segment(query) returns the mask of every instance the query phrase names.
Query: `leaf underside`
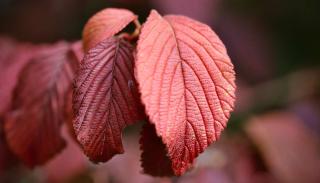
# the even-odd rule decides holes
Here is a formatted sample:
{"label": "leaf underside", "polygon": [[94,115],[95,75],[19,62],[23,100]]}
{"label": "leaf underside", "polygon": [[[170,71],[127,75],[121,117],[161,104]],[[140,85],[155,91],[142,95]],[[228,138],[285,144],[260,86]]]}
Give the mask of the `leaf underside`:
{"label": "leaf underside", "polygon": [[124,9],[112,8],[108,8],[101,11],[96,14],[90,19],[89,20],[85,26],[83,32],[83,41],[84,49],[86,52],[105,39],[109,38],[113,36],[119,32],[124,28],[131,22],[137,18],[136,14],[135,16],[131,11]]}
{"label": "leaf underside", "polygon": [[120,38],[112,37],[103,41],[89,51],[85,56],[81,64],[79,72],[76,81],[73,99],[73,106],[75,115],[74,124],[75,133],[84,150],[85,154],[94,162],[104,162],[110,159],[116,154],[123,153],[123,148],[121,140],[121,134],[124,127],[135,122],[139,119],[139,109],[137,106],[137,91],[133,74],[133,47],[127,42]]}
{"label": "leaf underside", "polygon": [[142,167],[145,167],[144,172],[150,175],[155,176],[170,176],[175,174],[172,170],[171,166],[171,162],[169,158],[166,154],[167,154],[166,147],[163,143],[160,137],[157,136],[154,125],[148,122],[147,123],[143,125],[141,134],[140,143],[140,149],[142,150],[141,159]]}
{"label": "leaf underside", "polygon": [[44,163],[58,152],[64,147],[65,143],[60,134],[60,126],[66,119],[66,106],[70,107],[71,97],[69,101],[67,95],[71,93],[73,77],[77,66],[77,61],[68,57],[69,44],[65,43],[59,43],[36,54],[24,68],[20,74],[17,86],[14,91],[14,94],[11,111],[6,117],[4,127],[7,141],[12,151],[27,165],[33,167]]}
{"label": "leaf underside", "polygon": [[[175,16],[171,15],[162,17],[156,11],[152,11],[146,23],[143,25],[138,43],[135,73],[141,94],[141,98],[151,122],[155,125],[156,132],[166,146],[168,156],[172,162],[171,167],[175,175],[181,175],[190,167],[193,161],[205,148],[218,139],[222,131],[226,126],[227,121],[234,106],[235,94],[235,75],[232,64],[223,44],[216,34],[207,26],[199,22],[183,16]],[[152,169],[152,167],[143,167],[146,169]]]}

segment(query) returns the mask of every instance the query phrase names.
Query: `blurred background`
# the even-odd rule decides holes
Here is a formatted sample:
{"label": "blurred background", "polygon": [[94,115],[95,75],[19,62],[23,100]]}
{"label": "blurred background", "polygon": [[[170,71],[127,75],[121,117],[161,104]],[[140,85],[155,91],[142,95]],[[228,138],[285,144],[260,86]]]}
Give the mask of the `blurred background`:
{"label": "blurred background", "polygon": [[[105,164],[95,165],[89,162],[64,128],[63,133],[68,143],[66,148],[46,164],[31,170],[22,165],[6,146],[1,133],[0,154],[0,182],[19,182],[23,183],[42,182],[188,182],[239,183],[281,182],[288,183],[312,183],[320,182],[320,148],[319,144],[320,126],[320,19],[319,11],[320,1],[314,0],[297,1],[293,0],[129,0],[0,0],[0,35],[20,42],[41,43],[52,43],[62,40],[74,41],[81,39],[82,28],[90,16],[102,9],[108,7],[127,8],[139,15],[140,22],[144,22],[151,9],[156,9],[162,14],[182,14],[210,25],[223,41],[234,64],[237,75],[237,97],[236,108],[220,140],[208,148],[197,160],[194,168],[182,177],[176,178],[154,178],[142,173],[139,160],[140,154],[138,141],[140,125],[135,125],[126,129],[124,137],[125,154],[117,156]],[[2,76],[2,86],[6,83]],[[3,50],[0,49],[0,59]]]}

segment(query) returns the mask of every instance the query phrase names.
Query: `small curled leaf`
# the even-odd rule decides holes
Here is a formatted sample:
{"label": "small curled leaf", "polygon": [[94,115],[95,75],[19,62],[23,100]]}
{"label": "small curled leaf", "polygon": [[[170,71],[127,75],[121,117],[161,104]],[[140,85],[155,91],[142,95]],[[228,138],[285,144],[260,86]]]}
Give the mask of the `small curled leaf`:
{"label": "small curled leaf", "polygon": [[227,122],[234,107],[235,93],[235,73],[229,57],[223,44],[216,34],[208,26],[184,16],[177,16],[171,15],[163,17],[153,10],[149,16],[147,22],[143,25],[138,43],[135,75],[138,82],[142,100],[147,114],[150,118],[150,122],[154,124],[158,135],[166,146],[168,156],[172,162],[171,167],[176,175],[181,175],[192,165],[193,161],[205,148],[218,139]]}
{"label": "small curled leaf", "polygon": [[24,163],[30,167],[43,164],[61,150],[66,145],[60,134],[60,125],[67,120],[66,111],[67,106],[71,107],[68,103],[72,99],[68,100],[68,95],[71,91],[73,78],[77,65],[77,61],[68,57],[69,48],[69,44],[65,43],[60,43],[52,47],[49,47],[35,55],[21,71],[17,85],[14,91],[14,94],[11,111],[6,117],[4,128],[7,141],[11,149]]}
{"label": "small curled leaf", "polygon": [[104,162],[110,159],[116,154],[123,153],[123,148],[121,140],[122,129],[126,126],[135,122],[139,119],[139,112],[136,100],[137,92],[133,72],[134,59],[132,54],[133,48],[129,43],[120,38],[112,37],[101,42],[86,54],[81,64],[79,72],[76,79],[73,101],[74,115],[75,113],[74,126],[75,131],[78,140],[82,146],[86,155],[94,162]]}
{"label": "small curled leaf", "polygon": [[93,16],[89,20],[86,24],[83,31],[83,43],[85,52],[92,48],[100,42],[104,40],[113,36],[119,32],[124,28],[131,22],[136,19],[137,19],[137,16],[130,11],[125,9],[112,8],[108,8],[99,12]]}

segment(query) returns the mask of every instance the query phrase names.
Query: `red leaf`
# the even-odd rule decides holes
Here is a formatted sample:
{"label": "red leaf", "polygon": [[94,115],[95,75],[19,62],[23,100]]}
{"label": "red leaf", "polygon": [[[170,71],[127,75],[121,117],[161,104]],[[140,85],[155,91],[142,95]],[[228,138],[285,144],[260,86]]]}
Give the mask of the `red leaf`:
{"label": "red leaf", "polygon": [[110,8],[108,8],[101,11],[96,14],[91,18],[89,20],[85,26],[83,32],[83,41],[85,52],[86,52],[105,39],[109,38],[121,31],[124,28],[131,22],[137,18],[138,17],[131,12],[131,11],[124,9]]}
{"label": "red leaf", "polygon": [[186,17],[180,16],[169,16],[161,17],[156,11],[152,11],[147,21],[143,26],[138,44],[138,48],[136,68],[136,76],[140,89],[142,101],[145,105],[147,114],[150,118],[150,121],[155,125],[157,134],[161,137],[168,150],[168,155],[172,162],[172,168],[176,175],[182,175],[190,166],[193,161],[208,145],[217,140],[225,126],[232,110],[233,110],[235,97],[235,75],[232,64],[226,52],[224,45],[218,37],[208,26]]}
{"label": "red leaf", "polygon": [[65,111],[68,104],[67,95],[71,92],[74,73],[77,65],[77,61],[68,58],[67,54],[69,50],[69,45],[65,43],[60,43],[41,52],[33,57],[33,58],[23,69],[20,75],[17,85],[14,92],[14,96],[12,104],[12,111],[7,116],[4,127],[8,143],[13,152],[26,164],[31,167],[44,163],[58,152],[64,147],[64,142],[60,135],[60,125],[66,120]]}
{"label": "red leaf", "polygon": [[87,53],[82,63],[77,77],[74,95],[74,109],[75,115],[74,126],[77,137],[83,147],[85,153],[93,162],[105,162],[111,158],[116,154],[123,153],[123,148],[121,140],[121,132],[124,127],[135,122],[139,118],[138,113],[138,109],[135,98],[136,94],[135,83],[133,75],[133,47],[125,41],[119,38],[111,37],[101,42]]}
{"label": "red leaf", "polygon": [[144,124],[141,135],[140,143],[141,145],[140,149],[143,151],[141,157],[142,168],[143,166],[144,168],[144,172],[153,176],[163,176],[172,175],[174,174],[171,168],[171,162],[168,156],[167,155],[166,147],[163,143],[160,137],[157,136],[154,125],[149,123]]}

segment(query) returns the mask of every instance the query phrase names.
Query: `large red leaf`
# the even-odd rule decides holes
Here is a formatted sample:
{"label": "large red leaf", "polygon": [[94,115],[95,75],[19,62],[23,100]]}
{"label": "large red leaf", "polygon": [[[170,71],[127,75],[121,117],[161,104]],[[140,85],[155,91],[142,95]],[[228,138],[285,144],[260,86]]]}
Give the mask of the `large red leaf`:
{"label": "large red leaf", "polygon": [[65,43],[60,43],[42,51],[33,57],[31,61],[24,67],[19,77],[18,83],[14,91],[14,95],[11,112],[7,115],[4,127],[6,138],[11,149],[24,163],[31,167],[44,163],[58,152],[64,147],[64,142],[60,135],[60,125],[67,119],[65,111],[68,111],[67,106],[71,107],[68,103],[72,100],[67,100],[72,88],[72,82],[75,70],[77,66],[77,61],[68,57],[69,49],[69,44]]}
{"label": "large red leaf", "polygon": [[93,162],[104,162],[110,159],[116,154],[123,153],[123,148],[121,140],[121,132],[124,127],[137,121],[139,117],[136,102],[137,91],[135,85],[135,81],[133,75],[133,47],[123,39],[112,37],[101,42],[86,54],[81,64],[79,72],[77,77],[73,100],[75,117],[74,124],[75,131],[78,139],[82,145],[85,153]]}
{"label": "large red leaf", "polygon": [[152,11],[147,21],[143,26],[138,43],[136,70],[136,77],[139,84],[142,99],[151,122],[155,125],[157,134],[161,137],[167,148],[168,155],[172,162],[172,168],[176,175],[180,175],[188,169],[193,161],[208,145],[217,140],[223,130],[226,126],[227,121],[234,106],[235,94],[235,75],[232,64],[228,56],[225,48],[223,44],[216,34],[207,26],[189,18],[181,16],[169,16],[161,17],[156,11]]}
{"label": "large red leaf", "polygon": [[84,48],[86,52],[105,39],[110,37],[118,33],[119,32],[126,26],[138,17],[135,15],[130,11],[125,9],[112,8],[108,8],[99,12],[93,16],[92,17],[87,23],[84,28],[83,33],[83,40]]}

